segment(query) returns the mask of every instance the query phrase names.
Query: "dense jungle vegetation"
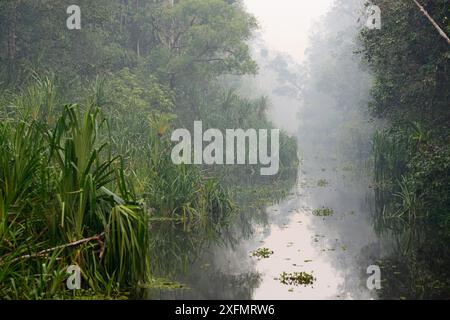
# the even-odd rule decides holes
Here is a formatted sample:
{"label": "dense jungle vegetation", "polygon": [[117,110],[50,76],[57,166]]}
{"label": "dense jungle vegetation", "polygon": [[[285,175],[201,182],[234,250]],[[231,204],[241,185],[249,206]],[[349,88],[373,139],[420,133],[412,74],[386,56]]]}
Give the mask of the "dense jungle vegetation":
{"label": "dense jungle vegetation", "polygon": [[[182,1],[124,0],[75,1],[82,11],[82,30],[67,30],[67,9],[74,1],[9,0],[0,2],[0,215],[0,297],[4,299],[33,299],[94,297],[109,298],[127,297],[138,288],[158,287],[185,270],[203,247],[220,236],[236,213],[235,191],[244,176],[246,185],[262,184],[273,186],[298,165],[296,140],[282,133],[280,144],[280,174],[261,180],[258,170],[250,166],[214,168],[173,164],[170,157],[171,148],[170,133],[174,127],[190,128],[195,120],[202,120],[206,128],[272,128],[265,112],[270,102],[265,97],[250,99],[236,93],[235,81],[225,79],[224,75],[236,77],[257,72],[258,67],[251,57],[248,42],[257,26],[256,20],[245,11],[239,0],[186,0]],[[68,265],[79,265],[82,273],[82,290],[68,291],[65,283]]]}
{"label": "dense jungle vegetation", "polygon": [[[390,235],[397,244],[397,257],[385,260],[387,273],[403,279],[402,281],[386,281],[383,290],[383,296],[390,296],[391,292],[399,292],[401,298],[449,298],[450,230],[450,70],[450,45],[420,10],[413,1],[376,0],[372,2],[379,6],[382,12],[382,30],[364,30],[361,35],[363,57],[374,73],[370,110],[376,116],[386,121],[385,128],[376,134],[373,142],[376,207],[375,221],[379,232]],[[450,32],[450,3],[446,0],[425,0],[420,2],[428,13],[448,36]]]}
{"label": "dense jungle vegetation", "polygon": [[[239,0],[0,0],[0,299],[87,299],[151,298],[151,290],[180,288],[180,281],[206,249],[227,244],[231,249],[245,237],[251,237],[261,222],[268,224],[267,206],[286,197],[296,182],[299,164],[296,139],[283,132],[280,137],[280,170],[276,176],[260,177],[258,165],[219,166],[175,165],[171,158],[173,129],[186,128],[191,132],[194,121],[202,120],[204,129],[270,129],[274,127],[266,115],[272,101],[266,96],[258,96],[255,83],[259,68],[255,55],[264,69],[259,76],[274,85],[272,94],[298,101],[298,123],[299,151],[305,159],[301,173],[322,164],[321,172],[334,170],[336,177],[343,182],[371,190],[367,202],[374,206],[372,220],[378,240],[364,252],[350,252],[382,267],[382,289],[375,294],[380,298],[411,299],[450,298],[450,46],[444,35],[450,35],[450,4],[448,0],[335,0],[327,15],[314,26],[302,64],[255,41],[258,23]],[[381,11],[381,30],[363,28],[364,3],[377,5]],[[198,283],[207,283],[216,276],[224,293],[230,280],[215,270],[199,269],[194,274]],[[68,6],[75,4],[81,8],[81,30],[69,30],[66,25]],[[81,290],[67,290],[68,267],[78,265],[82,273]],[[345,194],[339,189],[334,204],[346,204]],[[259,280],[248,273],[252,289]],[[251,290],[242,286],[246,298],[252,296]],[[420,3],[430,18],[416,5]]]}

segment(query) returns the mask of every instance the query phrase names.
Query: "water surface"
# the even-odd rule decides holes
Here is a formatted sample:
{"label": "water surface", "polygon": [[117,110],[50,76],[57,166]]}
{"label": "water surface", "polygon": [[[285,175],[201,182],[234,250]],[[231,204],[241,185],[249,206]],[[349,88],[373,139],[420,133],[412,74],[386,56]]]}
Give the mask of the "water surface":
{"label": "water surface", "polygon": [[[266,207],[261,210],[245,211],[244,206],[230,236],[235,239],[234,245],[212,246],[205,251],[202,257],[191,268],[188,275],[183,281],[189,289],[165,291],[159,291],[155,296],[159,298],[172,299],[370,299],[377,298],[377,293],[368,289],[366,283],[368,277],[367,268],[376,262],[382,252],[380,243],[375,234],[371,223],[372,191],[370,187],[370,177],[366,176],[350,164],[326,157],[312,156],[303,160],[299,168],[298,180],[290,195],[278,203]],[[316,280],[312,286],[290,286],[281,283],[279,277],[282,272],[306,272],[313,275]],[[267,248],[273,251],[273,255],[265,259],[252,256],[252,252],[259,248]],[[320,208],[331,208],[334,213],[330,216],[323,217],[314,215],[314,210]]]}

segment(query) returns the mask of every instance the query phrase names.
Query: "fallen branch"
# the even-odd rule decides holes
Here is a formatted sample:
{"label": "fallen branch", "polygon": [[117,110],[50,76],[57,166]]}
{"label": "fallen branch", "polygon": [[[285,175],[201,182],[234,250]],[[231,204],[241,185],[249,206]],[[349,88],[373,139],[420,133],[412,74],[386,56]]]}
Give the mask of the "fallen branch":
{"label": "fallen branch", "polygon": [[[24,255],[11,260],[11,262],[15,262],[21,260],[40,257],[46,257],[50,253],[57,250],[73,247],[75,247],[85,243],[90,243],[88,242],[96,241],[102,244],[103,244],[103,240],[105,236],[105,232],[101,233],[101,234],[87,238],[78,240],[77,241],[47,249],[40,251],[36,253]],[[0,264],[2,264],[4,259],[0,259]]]}
{"label": "fallen branch", "polygon": [[429,14],[425,9],[417,0],[413,0],[414,2],[418,7],[421,11],[428,19],[433,25],[437,30],[442,37],[446,40],[449,45],[450,45],[450,39],[449,37],[444,31],[437,23]]}

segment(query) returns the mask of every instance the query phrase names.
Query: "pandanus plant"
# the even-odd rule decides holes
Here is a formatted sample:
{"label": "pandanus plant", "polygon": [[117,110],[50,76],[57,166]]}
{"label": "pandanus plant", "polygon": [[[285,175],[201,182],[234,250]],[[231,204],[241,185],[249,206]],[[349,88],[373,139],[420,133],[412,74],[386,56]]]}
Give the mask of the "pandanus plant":
{"label": "pandanus plant", "polygon": [[94,257],[89,253],[83,255],[79,249],[75,255],[76,262],[82,264],[84,260],[96,260],[108,276],[115,275],[117,283],[134,283],[145,280],[149,275],[148,215],[135,198],[131,186],[127,182],[121,158],[117,157],[112,157],[107,139],[101,140],[100,129],[107,124],[100,116],[99,110],[91,107],[82,113],[79,106],[71,105],[64,108],[63,114],[52,131],[48,135],[50,143],[50,159],[54,160],[59,170],[57,196],[61,214],[53,216],[59,221],[59,230],[66,241],[71,242],[96,234],[104,238],[98,256]]}

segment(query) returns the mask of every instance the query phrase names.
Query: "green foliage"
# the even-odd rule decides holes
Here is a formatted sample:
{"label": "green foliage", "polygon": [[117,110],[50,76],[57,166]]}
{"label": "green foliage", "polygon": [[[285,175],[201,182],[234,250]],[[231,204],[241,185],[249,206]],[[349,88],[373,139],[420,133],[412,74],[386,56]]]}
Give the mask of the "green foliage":
{"label": "green foliage", "polygon": [[[410,120],[431,121],[441,118],[439,123],[445,123],[448,119],[448,104],[450,97],[450,93],[448,89],[450,64],[449,54],[450,48],[412,1],[377,0],[372,2],[380,7],[383,13],[383,27],[375,32],[368,30],[363,31],[361,37],[364,48],[364,55],[369,64],[376,70],[373,91],[373,102],[370,108],[379,115],[385,115],[391,118],[402,118],[406,112]],[[450,16],[450,9],[446,0],[429,1],[421,1],[429,13],[441,26],[448,28],[448,20]]]}
{"label": "green foliage", "polygon": [[55,0],[17,1],[9,1],[0,8],[0,20],[5,21],[0,28],[0,44],[7,49],[0,53],[0,64],[5,72],[0,73],[6,77],[0,79],[0,83],[23,84],[32,71],[40,73],[49,70],[57,71],[63,82],[73,83],[74,79],[86,77],[92,78],[99,74],[119,71],[126,67],[144,69],[153,74],[163,83],[173,88],[193,84],[202,80],[212,80],[215,76],[225,73],[243,74],[256,71],[256,65],[250,57],[248,45],[244,42],[249,39],[256,24],[255,19],[246,13],[240,5],[235,5],[223,0],[200,0],[178,1],[172,6],[165,1],[143,0],[131,3],[118,0],[110,1],[102,0],[93,2],[84,0],[77,3],[82,9],[82,30],[71,31],[65,28],[66,8],[74,3],[66,0]]}
{"label": "green foliage", "polygon": [[[203,122],[204,130],[208,128],[217,128],[221,130],[240,128],[244,130],[251,129],[269,129],[273,128],[272,123],[267,119],[266,112],[269,108],[270,102],[267,97],[262,97],[255,99],[244,98],[238,95],[234,89],[230,89],[226,91],[220,90],[214,90],[207,96],[201,97],[198,113]],[[282,180],[285,178],[284,173],[288,172],[296,174],[299,162],[297,151],[297,140],[283,131],[281,131],[280,136],[279,147],[280,165],[279,174],[265,179],[271,183],[275,180]],[[238,165],[240,166],[229,166],[218,168],[216,172],[229,181],[227,178],[240,177],[244,174],[249,177],[263,181],[259,174],[260,170],[259,166],[245,165],[247,166]],[[269,133],[268,145],[270,145],[270,135]]]}
{"label": "green foliage", "polygon": [[[150,76],[125,68],[117,72],[110,80],[102,79],[105,83],[106,91],[103,95],[108,102],[104,105],[110,109],[116,110],[122,107],[131,108],[137,112],[143,113],[147,113],[153,110],[158,110],[167,112],[172,110],[174,106],[174,99],[173,95],[169,89],[159,84],[153,76]],[[126,110],[119,110],[119,112],[126,112]]]}
{"label": "green foliage", "polygon": [[[140,177],[131,174],[130,159],[112,155],[119,148],[105,131],[107,122],[97,107],[87,106],[84,112],[77,104],[63,106],[61,116],[53,123],[44,120],[45,108],[34,108],[36,113],[27,113],[23,108],[27,104],[12,106],[7,104],[4,108],[14,110],[14,117],[3,118],[0,127],[0,182],[0,274],[1,280],[0,293],[3,298],[39,299],[72,296],[65,289],[63,279],[68,278],[65,269],[72,264],[79,265],[83,273],[83,290],[75,294],[81,296],[102,293],[112,296],[150,281],[154,270],[169,272],[168,260],[189,257],[189,253],[198,251],[202,243],[217,236],[233,209],[228,193],[213,179],[205,179],[198,169],[174,166],[170,159],[170,142],[167,137],[148,131],[151,148],[133,149],[126,157],[134,156],[138,151],[146,155],[142,158],[137,157],[140,167],[146,168],[146,178],[142,190],[145,201],[136,194],[134,186]],[[33,88],[26,90],[23,97],[15,96],[15,101],[40,101],[54,94],[42,86],[40,91]],[[173,252],[166,246],[161,247],[160,237],[180,248]],[[156,225],[163,226],[149,232]],[[165,266],[158,270],[158,262]],[[175,260],[174,268],[180,267]]]}
{"label": "green foliage", "polygon": [[[163,1],[81,0],[77,2],[82,10],[82,28],[73,32],[65,28],[66,8],[74,3],[64,0],[11,1],[0,1],[0,45],[6,49],[0,53],[0,297],[12,299],[83,298],[89,297],[122,298],[125,292],[156,283],[155,279],[180,274],[207,244],[219,238],[227,227],[235,209],[229,190],[213,178],[217,173],[190,166],[175,166],[170,159],[172,144],[168,137],[174,125],[189,126],[199,118],[217,128],[272,128],[266,117],[267,99],[246,100],[233,93],[223,94],[223,82],[219,77],[227,74],[242,75],[256,72],[256,63],[251,59],[248,41],[257,25],[255,19],[245,11],[240,1],[210,0]],[[298,162],[296,141],[283,133],[281,137],[281,168],[295,168]],[[65,289],[66,268],[72,264],[80,265],[83,277],[83,290],[71,294]],[[236,170],[235,177],[243,176]]]}
{"label": "green foliage", "polygon": [[[71,264],[78,264],[85,272],[84,276],[90,287],[94,286],[93,281],[108,281],[118,283],[120,289],[137,281],[144,281],[149,275],[146,265],[149,258],[146,244],[148,241],[147,216],[131,196],[125,181],[123,169],[114,165],[115,159],[106,151],[108,142],[102,143],[97,142],[97,130],[99,130],[98,111],[87,110],[82,114],[78,106],[66,106],[61,117],[52,128],[48,123],[36,121],[31,117],[20,119],[7,119],[1,126],[2,171],[0,192],[2,235],[3,241],[9,244],[7,248],[3,248],[1,255],[2,264],[10,262],[9,268],[19,268],[23,273],[24,281],[28,281],[27,277],[33,269],[34,262],[30,262],[30,271],[23,267],[26,260],[42,259],[47,260],[47,254],[38,254],[35,250],[53,245],[67,244],[96,235],[102,235],[104,243],[99,243],[102,254],[94,254],[94,247],[90,244],[77,246],[69,255],[52,250],[48,266],[51,270],[54,264],[60,278],[64,268]],[[13,279],[3,282],[2,290],[9,290],[8,286]],[[100,265],[97,270],[89,270],[92,263]],[[120,264],[113,260],[120,256]],[[32,250],[29,257],[23,255]],[[21,237],[25,237],[25,242],[21,242]]]}
{"label": "green foliage", "polygon": [[280,276],[280,282],[285,285],[295,286],[299,286],[301,285],[306,287],[307,286],[313,285],[316,280],[316,279],[313,275],[306,272],[299,272],[289,273],[283,272]]}
{"label": "green foliage", "polygon": [[268,248],[258,248],[258,249],[254,251],[251,253],[253,257],[256,257],[260,259],[266,259],[270,257],[270,256],[274,254],[274,252]]}
{"label": "green foliage", "polygon": [[[448,143],[441,145],[442,141],[437,141],[432,138],[424,140],[417,130],[417,125],[399,126],[377,134],[374,140],[375,172],[376,190],[378,208],[377,212],[384,222],[391,219],[398,222],[399,219],[403,221],[402,225],[407,227],[418,226],[417,220],[425,220],[421,228],[438,228],[440,236],[444,236],[444,239],[448,238],[449,232],[448,226],[447,207],[449,203],[447,190],[449,190],[448,171],[449,150]],[[394,229],[396,234],[402,234],[401,230]],[[427,131],[426,136],[433,134]]]}
{"label": "green foliage", "polygon": [[244,41],[249,39],[253,30],[256,26],[255,19],[247,14],[240,6],[234,6],[222,0],[188,0],[177,2],[174,6],[168,5],[150,5],[151,10],[146,10],[145,20],[151,21],[152,32],[156,42],[156,47],[149,49],[149,58],[147,62],[150,68],[156,69],[160,79],[165,79],[171,88],[194,84],[199,81],[212,80],[216,76],[224,73],[243,74],[256,71],[256,65],[250,57],[249,49]]}
{"label": "green foliage", "polygon": [[[450,253],[448,247],[450,231],[449,199],[450,183],[449,123],[450,81],[448,74],[450,68],[449,47],[412,1],[374,0],[383,12],[383,28],[374,32],[366,30],[361,33],[364,57],[374,72],[371,107],[372,113],[389,120],[389,128],[376,134],[373,143],[375,177],[376,209],[375,220],[378,232],[391,234],[398,242],[398,248],[405,269],[413,284],[411,288],[401,288],[402,294],[408,297],[446,297],[445,291],[449,286],[448,282],[440,280],[447,278]],[[421,1],[428,13],[448,32],[448,21],[450,10],[447,1]]]}
{"label": "green foliage", "polygon": [[326,217],[334,215],[334,210],[332,208],[322,207],[320,208],[314,209],[313,212],[312,212],[314,216],[322,217]]}

